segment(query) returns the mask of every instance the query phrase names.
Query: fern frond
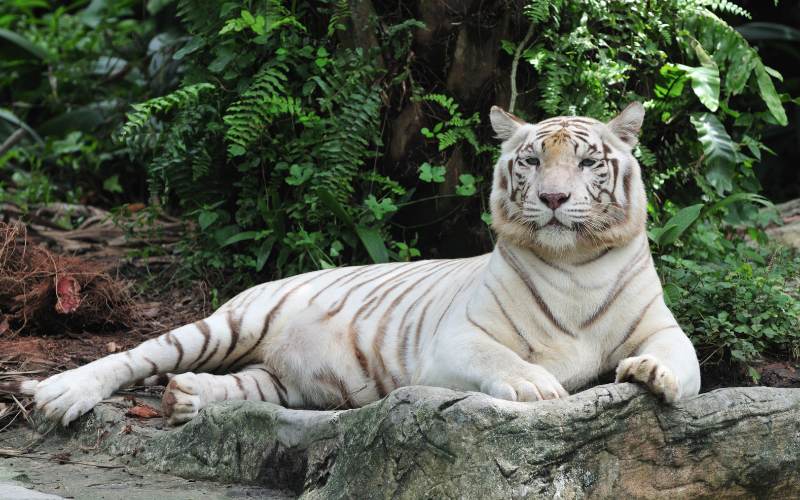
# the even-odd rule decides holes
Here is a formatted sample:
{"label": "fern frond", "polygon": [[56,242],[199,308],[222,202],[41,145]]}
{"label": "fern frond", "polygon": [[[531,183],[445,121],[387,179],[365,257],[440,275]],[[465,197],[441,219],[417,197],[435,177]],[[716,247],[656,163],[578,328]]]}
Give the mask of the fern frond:
{"label": "fern frond", "polygon": [[207,83],[200,83],[180,88],[168,94],[148,100],[142,103],[132,105],[133,111],[126,115],[127,120],[120,129],[118,136],[119,140],[126,141],[130,139],[150,120],[152,116],[158,113],[164,113],[178,109],[184,109],[197,103],[202,92],[215,89],[214,85]]}
{"label": "fern frond", "polygon": [[718,12],[727,13],[744,17],[748,19],[752,18],[750,12],[729,0],[698,0],[698,5],[708,8],[710,10]]}
{"label": "fern frond", "polygon": [[328,23],[327,30],[327,36],[330,37],[338,30],[343,30],[347,28],[344,23],[351,15],[349,4],[348,0],[337,0],[335,6]]}
{"label": "fern frond", "polygon": [[302,109],[299,99],[287,94],[286,85],[289,69],[284,63],[276,62],[268,62],[258,71],[249,87],[241,94],[239,99],[228,107],[222,121],[228,126],[225,135],[228,146],[229,156],[238,156],[260,136],[273,120],[282,115],[295,115]]}
{"label": "fern frond", "polygon": [[556,21],[554,24],[558,24],[557,20],[564,0],[531,0],[524,8],[523,13],[530,19],[533,24],[539,24],[547,22]]}

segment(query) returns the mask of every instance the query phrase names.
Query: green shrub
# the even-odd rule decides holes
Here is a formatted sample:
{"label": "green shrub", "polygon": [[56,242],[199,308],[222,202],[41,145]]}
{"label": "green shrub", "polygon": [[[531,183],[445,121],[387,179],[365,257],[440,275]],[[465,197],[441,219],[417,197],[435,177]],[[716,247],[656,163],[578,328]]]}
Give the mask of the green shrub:
{"label": "green shrub", "polygon": [[800,359],[800,301],[798,296],[800,257],[784,249],[755,248],[744,243],[730,244],[730,251],[722,260],[695,260],[692,256],[662,255],[657,262],[660,273],[665,283],[665,296],[678,321],[693,341],[704,366],[730,362],[748,366],[765,356],[774,359]]}
{"label": "green shrub", "polygon": [[[119,126],[130,104],[146,98],[149,92],[160,93],[177,82],[169,55],[175,40],[165,33],[156,33],[156,22],[151,18],[143,19],[133,0],[109,0],[101,2],[74,1],[70,2],[24,1],[4,2],[0,23],[0,144],[14,136],[0,156],[0,201],[12,201],[26,208],[27,204],[66,201],[109,205],[127,200],[141,192],[134,166],[129,162],[123,148],[110,141],[111,132]],[[131,190],[127,197],[122,194],[123,189]]]}

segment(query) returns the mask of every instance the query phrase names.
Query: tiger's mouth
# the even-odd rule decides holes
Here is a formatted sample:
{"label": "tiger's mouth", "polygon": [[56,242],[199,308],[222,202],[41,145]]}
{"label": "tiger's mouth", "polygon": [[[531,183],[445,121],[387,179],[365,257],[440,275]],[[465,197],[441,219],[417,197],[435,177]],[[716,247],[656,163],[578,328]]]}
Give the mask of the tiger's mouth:
{"label": "tiger's mouth", "polygon": [[554,216],[542,227],[548,227],[566,230],[573,230],[573,228],[566,225],[560,221]]}

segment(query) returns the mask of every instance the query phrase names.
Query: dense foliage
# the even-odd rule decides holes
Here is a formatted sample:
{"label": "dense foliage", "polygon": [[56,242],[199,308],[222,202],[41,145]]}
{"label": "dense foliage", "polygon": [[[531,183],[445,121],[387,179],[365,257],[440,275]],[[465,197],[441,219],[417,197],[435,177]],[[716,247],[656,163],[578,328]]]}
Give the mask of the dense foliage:
{"label": "dense foliage", "polygon": [[672,306],[702,351],[748,363],[762,353],[798,351],[798,301],[787,294],[798,260],[738,241],[743,233],[763,244],[762,227],[775,219],[752,167],[771,151],[761,142],[765,131],[786,125],[788,96],[775,90],[781,75],[765,65],[745,38],[723,19],[747,18],[748,12],[727,0],[610,1],[530,0],[522,11],[509,2],[464,2],[464,9],[436,11],[436,3],[407,2],[151,0],[145,3],[122,0],[60,2],[13,0],[0,20],[0,92],[4,103],[0,113],[0,198],[23,205],[58,200],[87,201],[109,205],[148,199],[150,211],[169,210],[195,222],[181,250],[188,271],[226,277],[223,295],[259,280],[327,266],[474,253],[492,247],[485,204],[495,149],[485,117],[490,104],[512,105],[514,112],[532,121],[558,114],[585,114],[606,120],[632,99],[644,102],[648,113],[637,155],[645,171],[650,200],[650,235]]}

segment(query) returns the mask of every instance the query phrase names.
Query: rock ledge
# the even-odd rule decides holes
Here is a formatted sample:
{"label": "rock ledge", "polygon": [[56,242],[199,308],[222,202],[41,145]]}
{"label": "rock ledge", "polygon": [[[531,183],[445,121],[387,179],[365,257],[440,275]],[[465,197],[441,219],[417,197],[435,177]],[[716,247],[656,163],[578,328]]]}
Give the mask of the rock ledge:
{"label": "rock ledge", "polygon": [[184,427],[167,431],[133,424],[115,404],[101,404],[68,433],[79,442],[97,446],[99,432],[106,436],[100,445],[104,451],[152,469],[185,477],[257,484],[289,489],[308,498],[405,498],[614,497],[665,498],[705,496],[784,497],[800,495],[800,389],[739,388],[719,389],[669,407],[633,384],[614,384],[595,387],[564,400],[535,403],[511,403],[476,393],[460,393],[438,388],[412,387],[399,389],[381,401],[357,410],[317,412],[285,409],[274,405],[245,401],[212,405]]}

